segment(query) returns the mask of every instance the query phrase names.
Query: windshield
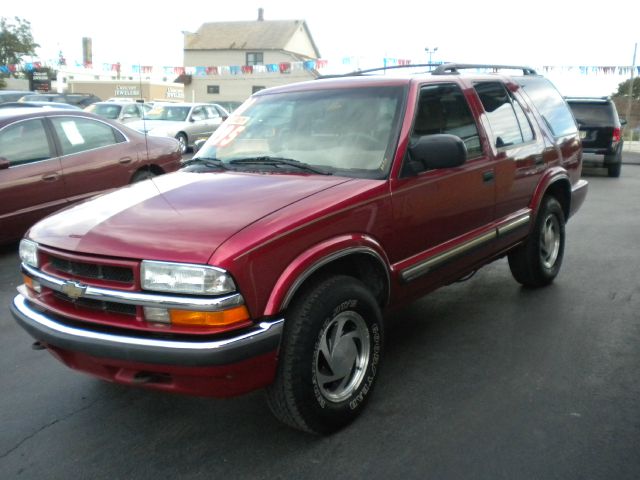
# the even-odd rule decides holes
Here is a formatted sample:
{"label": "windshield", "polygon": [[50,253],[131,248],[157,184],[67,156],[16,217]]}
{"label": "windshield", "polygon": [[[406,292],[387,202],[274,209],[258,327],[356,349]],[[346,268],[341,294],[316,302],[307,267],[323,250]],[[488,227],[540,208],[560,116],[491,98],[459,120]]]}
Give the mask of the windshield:
{"label": "windshield", "polygon": [[184,121],[187,119],[191,107],[185,106],[163,105],[155,104],[152,109],[145,113],[145,119],[150,120]]}
{"label": "windshield", "polygon": [[85,108],[85,110],[90,112],[104,117],[110,119],[118,119],[122,107],[118,105],[94,104],[91,105]]}
{"label": "windshield", "polygon": [[214,133],[198,153],[197,157],[218,159],[225,164],[238,166],[238,159],[265,158],[271,157],[292,160],[326,171],[347,176],[374,178],[383,178],[388,172],[395,145],[404,91],[403,87],[376,87],[372,88],[358,88],[330,89],[319,91],[285,93],[256,96],[245,103]]}

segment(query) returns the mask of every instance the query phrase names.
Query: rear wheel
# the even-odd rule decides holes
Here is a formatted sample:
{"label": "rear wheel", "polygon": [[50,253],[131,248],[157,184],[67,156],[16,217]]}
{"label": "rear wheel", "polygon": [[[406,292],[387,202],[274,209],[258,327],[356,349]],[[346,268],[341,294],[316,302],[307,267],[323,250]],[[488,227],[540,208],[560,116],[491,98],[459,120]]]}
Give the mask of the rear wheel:
{"label": "rear wheel", "polygon": [[510,252],[508,258],[510,269],[515,279],[522,284],[529,287],[539,287],[551,284],[559,272],[562,263],[565,241],[565,219],[563,210],[557,199],[551,196],[545,196],[543,200],[532,232],[526,242]]}
{"label": "rear wheel", "polygon": [[270,408],[277,418],[292,427],[312,433],[325,434],[338,430],[356,418],[365,406],[376,380],[382,353],[383,327],[381,312],[374,297],[364,285],[355,278],[339,275],[322,279],[303,292],[292,305],[286,318],[276,381],[267,388],[267,397]]}
{"label": "rear wheel", "polygon": [[608,172],[608,176],[616,178],[620,176],[621,171],[622,159],[622,148],[619,146],[615,153],[609,155],[605,155],[604,162],[607,168]]}
{"label": "rear wheel", "polygon": [[131,179],[131,183],[135,183],[138,182],[155,177],[156,176],[158,175],[149,169],[144,169],[146,170],[141,170],[135,173]]}

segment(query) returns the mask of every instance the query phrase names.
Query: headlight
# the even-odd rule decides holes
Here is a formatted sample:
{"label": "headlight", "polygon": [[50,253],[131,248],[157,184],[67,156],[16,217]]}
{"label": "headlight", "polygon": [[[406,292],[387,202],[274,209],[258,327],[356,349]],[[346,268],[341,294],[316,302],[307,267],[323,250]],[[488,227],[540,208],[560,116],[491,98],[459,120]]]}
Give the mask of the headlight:
{"label": "headlight", "polygon": [[224,270],[209,266],[151,261],[144,260],[141,267],[142,289],[174,293],[216,295],[230,293],[235,291],[236,287],[231,277]]}
{"label": "headlight", "polygon": [[38,268],[38,247],[37,243],[27,239],[23,239],[20,243],[19,248],[19,255],[22,262],[34,268]]}

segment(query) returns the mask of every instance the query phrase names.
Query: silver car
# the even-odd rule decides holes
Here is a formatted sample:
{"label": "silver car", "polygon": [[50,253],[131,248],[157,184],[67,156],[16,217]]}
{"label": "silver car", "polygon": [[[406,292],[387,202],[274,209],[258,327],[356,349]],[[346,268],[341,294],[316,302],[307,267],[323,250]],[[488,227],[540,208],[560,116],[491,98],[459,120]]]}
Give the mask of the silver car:
{"label": "silver car", "polygon": [[88,106],[84,110],[111,120],[117,121],[121,123],[129,123],[141,120],[144,116],[145,112],[151,110],[152,106],[147,104],[128,101],[121,102],[111,101],[105,102],[98,102]]}
{"label": "silver car", "polygon": [[207,139],[229,115],[225,109],[216,104],[200,103],[155,103],[152,109],[145,114],[144,120],[128,123],[129,126],[141,132],[154,136],[167,136],[176,138],[180,144],[182,153],[186,153],[188,149],[193,147],[196,141],[200,139]]}

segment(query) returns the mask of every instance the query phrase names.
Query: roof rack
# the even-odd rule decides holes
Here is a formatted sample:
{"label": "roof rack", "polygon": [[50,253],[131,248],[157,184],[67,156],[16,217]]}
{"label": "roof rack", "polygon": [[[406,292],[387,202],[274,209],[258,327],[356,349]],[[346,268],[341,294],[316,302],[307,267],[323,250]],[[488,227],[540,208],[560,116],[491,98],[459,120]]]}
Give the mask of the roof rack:
{"label": "roof rack", "polygon": [[538,75],[536,71],[530,67],[509,65],[485,64],[440,63],[435,64],[414,64],[386,66],[363,70],[359,70],[343,74],[323,75],[318,77],[318,79],[325,79],[366,75],[372,73],[390,70],[414,68],[435,68],[426,72],[435,75],[459,74],[460,70],[471,69],[492,69],[496,70],[503,69],[522,70],[523,75]]}
{"label": "roof rack", "polygon": [[344,77],[365,75],[371,73],[382,71],[391,70],[411,68],[437,67],[441,65],[440,63],[436,64],[416,64],[398,65],[379,67],[370,69],[362,70],[358,70],[344,74],[324,75],[317,78],[319,79],[324,79]]}
{"label": "roof rack", "polygon": [[448,63],[439,65],[434,71],[430,72],[435,75],[456,74],[460,74],[459,70],[470,69],[482,69],[482,68],[498,70],[503,69],[522,70],[523,75],[538,75],[536,71],[530,67],[509,65],[485,64],[469,64]]}

